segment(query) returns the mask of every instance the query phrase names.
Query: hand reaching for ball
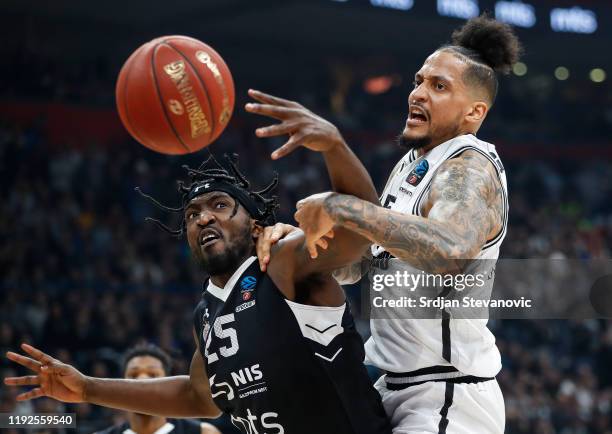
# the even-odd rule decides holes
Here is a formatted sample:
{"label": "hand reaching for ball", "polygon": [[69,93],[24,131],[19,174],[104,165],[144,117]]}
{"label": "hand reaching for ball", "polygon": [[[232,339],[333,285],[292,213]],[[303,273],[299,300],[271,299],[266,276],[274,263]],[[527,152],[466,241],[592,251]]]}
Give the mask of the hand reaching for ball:
{"label": "hand reaching for ball", "polygon": [[280,123],[256,129],[256,135],[261,138],[287,135],[291,136],[286,143],[271,154],[272,159],[278,159],[292,152],[300,146],[319,152],[327,152],[336,146],[344,143],[342,136],[335,126],[296,102],[277,97],[252,89],[247,93],[259,103],[247,103],[245,109],[250,112],[270,117],[281,121]]}

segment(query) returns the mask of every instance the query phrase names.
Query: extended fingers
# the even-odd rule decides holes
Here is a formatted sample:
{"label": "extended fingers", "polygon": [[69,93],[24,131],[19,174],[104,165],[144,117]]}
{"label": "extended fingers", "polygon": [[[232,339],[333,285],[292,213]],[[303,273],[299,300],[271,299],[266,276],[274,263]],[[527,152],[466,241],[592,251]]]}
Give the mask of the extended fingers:
{"label": "extended fingers", "polygon": [[313,240],[315,241],[310,241],[306,243],[307,248],[312,259],[316,259],[318,256],[318,251],[316,245],[316,241],[318,240]]}
{"label": "extended fingers", "polygon": [[330,230],[330,231],[317,240],[315,241],[315,245],[325,250],[329,247],[329,242],[324,238],[330,238],[331,240],[334,236],[334,234],[333,230]]}
{"label": "extended fingers", "polygon": [[40,381],[39,377],[34,375],[29,376],[13,377],[6,377],[3,382],[7,385],[14,386],[39,385]]}
{"label": "extended fingers", "polygon": [[298,107],[299,105],[298,103],[268,94],[254,89],[248,89],[248,95],[254,99],[262,103],[288,107]]}
{"label": "extended fingers", "polygon": [[55,360],[51,356],[37,349],[32,346],[22,342],[21,348],[27,353],[35,359],[44,364],[52,363]]}
{"label": "extended fingers", "polygon": [[258,239],[256,248],[261,270],[266,272],[266,267],[270,260],[270,254],[271,246],[296,229],[292,226],[287,224],[278,223],[273,226],[264,227],[262,236]]}
{"label": "extended fingers", "polygon": [[288,141],[284,145],[277,149],[271,154],[271,159],[275,160],[283,157],[294,151],[295,149],[299,147],[301,142],[303,138],[303,134],[297,133],[292,135]]}
{"label": "extended fingers", "polygon": [[273,227],[265,227],[262,235],[257,241],[256,246],[257,254],[260,266],[261,271],[266,271],[266,266],[269,261],[269,254],[271,246],[273,243],[272,239]]}
{"label": "extended fingers", "polygon": [[24,401],[37,398],[45,395],[41,388],[38,387],[27,392],[17,395],[16,400],[19,401]]}
{"label": "extended fingers", "polygon": [[315,242],[316,246],[317,246],[325,250],[328,248],[328,242],[324,238],[320,238]]}
{"label": "extended fingers", "polygon": [[298,123],[292,122],[281,122],[283,123],[273,125],[266,127],[261,127],[256,130],[256,135],[261,138],[268,137],[272,137],[282,135],[291,134],[295,132],[299,127]]}
{"label": "extended fingers", "polygon": [[286,119],[293,115],[297,113],[297,109],[290,107],[283,107],[269,104],[247,103],[244,108],[249,112],[253,113],[267,116],[282,120]]}
{"label": "extended fingers", "polygon": [[23,356],[19,354],[10,351],[6,353],[6,357],[10,360],[23,366],[35,372],[39,372],[42,365],[41,363],[28,357]]}

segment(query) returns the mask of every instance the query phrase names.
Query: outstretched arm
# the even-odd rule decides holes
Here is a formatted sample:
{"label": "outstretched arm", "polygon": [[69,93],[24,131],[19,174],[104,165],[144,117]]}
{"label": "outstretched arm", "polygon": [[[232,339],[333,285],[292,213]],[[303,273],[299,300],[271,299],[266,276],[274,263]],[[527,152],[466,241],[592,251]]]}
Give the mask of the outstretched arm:
{"label": "outstretched arm", "polygon": [[45,396],[64,402],[85,402],[132,412],[169,417],[216,417],[221,413],[212,401],[202,359],[198,350],[194,355],[190,370],[190,376],[177,376],[143,380],[95,378],[85,376],[74,367],[64,363],[27,344],[22,344],[22,348],[30,357],[11,352],[7,352],[7,358],[33,371],[35,375],[5,378],[5,384],[11,386],[35,386],[35,388],[17,396],[17,400],[22,401]]}
{"label": "outstretched arm", "polygon": [[93,404],[134,412],[168,417],[183,418],[193,418],[197,417],[214,418],[218,417],[221,413],[212,400],[203,360],[200,352],[197,348],[192,358],[189,376],[185,375],[152,379],[135,380],[117,379],[107,379],[88,377],[84,393],[84,400]]}
{"label": "outstretched arm", "polygon": [[347,145],[339,131],[334,125],[309,110],[297,102],[277,97],[255,90],[249,90],[249,95],[259,103],[249,103],[245,106],[247,111],[280,120],[282,122],[267,127],[257,128],[256,133],[259,138],[289,135],[288,141],[272,153],[272,158],[277,159],[289,154],[301,146],[323,154],[333,190],[339,193],[350,194],[373,203],[379,203],[376,191],[370,176],[361,162]]}
{"label": "outstretched arm", "polygon": [[[346,143],[336,127],[296,102],[273,96],[251,89],[248,94],[258,102],[246,104],[247,111],[280,120],[280,123],[257,129],[256,134],[260,137],[269,137],[289,135],[289,139],[283,146],[272,153],[272,158],[276,159],[285,156],[301,146],[323,154],[333,190],[338,193],[348,194],[371,203],[378,203],[378,197],[372,181],[366,169]],[[334,238],[324,241],[329,248],[321,253],[325,260],[315,261],[310,260],[318,255],[316,246],[321,244],[319,239],[312,241],[304,238],[302,233],[293,234],[273,251],[278,253],[275,260],[287,263],[279,264],[285,270],[295,269],[298,274],[295,279],[322,272],[327,272],[360,259],[370,242],[354,231],[340,230],[334,232]],[[259,262],[263,271],[270,260],[270,255],[265,255]],[[258,253],[271,250],[267,247],[258,249]]]}
{"label": "outstretched arm", "polygon": [[349,229],[380,245],[396,257],[422,270],[433,273],[458,272],[463,268],[465,261],[474,258],[490,236],[494,235],[502,226],[503,204],[500,184],[490,162],[478,153],[467,151],[459,157],[445,162],[435,174],[430,191],[426,209],[426,217],[408,215],[377,206],[349,195],[330,194],[323,199],[312,197],[303,201],[303,217],[296,216],[308,239],[315,240],[325,231],[336,225]]}

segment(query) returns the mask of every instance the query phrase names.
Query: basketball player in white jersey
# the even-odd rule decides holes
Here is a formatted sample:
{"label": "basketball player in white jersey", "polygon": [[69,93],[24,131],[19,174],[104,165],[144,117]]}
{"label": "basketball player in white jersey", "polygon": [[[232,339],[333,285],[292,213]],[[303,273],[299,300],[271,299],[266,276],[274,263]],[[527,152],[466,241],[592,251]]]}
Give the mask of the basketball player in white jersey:
{"label": "basketball player in white jersey", "polygon": [[[372,257],[383,259],[384,266],[372,266],[370,272],[395,275],[397,271],[413,273],[457,273],[489,276],[481,295],[490,297],[496,260],[506,231],[508,205],[505,173],[494,146],[478,139],[476,135],[495,99],[498,84],[496,73],[506,73],[517,60],[521,50],[518,40],[509,26],[483,16],[470,20],[453,34],[452,44],[443,46],[430,55],[415,76],[414,88],[408,99],[408,118],[399,143],[408,150],[391,174],[378,206],[351,196],[333,193],[321,193],[299,202],[296,218],[304,232],[313,258],[317,256],[315,243],[334,227],[343,226],[372,241]],[[371,319],[372,336],[366,344],[366,362],[386,372],[376,383],[395,433],[503,433],[506,424],[503,397],[495,377],[501,368],[501,357],[485,319],[457,319],[445,310],[440,319]],[[285,155],[308,140],[325,141],[326,137],[314,137],[304,133],[285,103],[277,107],[273,100],[266,100],[266,106],[253,105],[246,110],[282,119],[281,124],[258,130],[260,138],[290,133],[290,141],[273,154],[273,159]],[[362,267],[357,264],[336,274],[343,283],[356,282],[361,276]],[[272,244],[290,228],[279,226],[267,232],[267,241]],[[260,260],[264,268],[269,256],[267,245],[259,248]],[[402,294],[406,287],[387,287],[387,294]]]}

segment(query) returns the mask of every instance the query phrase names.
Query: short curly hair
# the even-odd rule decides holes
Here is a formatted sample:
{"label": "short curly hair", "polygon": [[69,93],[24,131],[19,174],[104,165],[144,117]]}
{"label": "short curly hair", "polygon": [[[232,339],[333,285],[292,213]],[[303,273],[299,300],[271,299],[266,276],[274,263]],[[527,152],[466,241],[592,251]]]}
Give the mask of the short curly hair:
{"label": "short curly hair", "polygon": [[154,357],[160,361],[166,375],[170,375],[172,367],[172,359],[169,354],[155,344],[145,342],[136,345],[128,349],[123,355],[121,363],[123,375],[125,374],[128,363],[135,357],[146,356]]}

